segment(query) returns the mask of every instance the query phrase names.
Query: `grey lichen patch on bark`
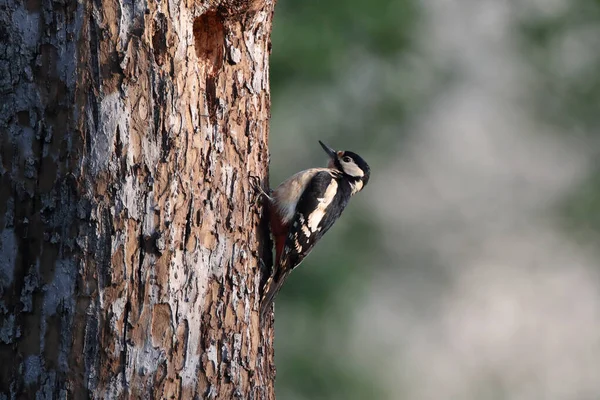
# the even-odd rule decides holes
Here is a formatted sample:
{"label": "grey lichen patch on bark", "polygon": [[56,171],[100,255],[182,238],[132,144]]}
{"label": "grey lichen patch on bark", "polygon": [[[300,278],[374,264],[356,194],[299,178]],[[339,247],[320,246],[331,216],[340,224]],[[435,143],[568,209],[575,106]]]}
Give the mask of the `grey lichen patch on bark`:
{"label": "grey lichen patch on bark", "polygon": [[52,316],[58,311],[66,309],[73,310],[76,279],[76,266],[72,260],[63,260],[56,261],[54,275],[52,281],[44,285],[42,289],[44,293],[43,311],[45,316]]}
{"label": "grey lichen patch on bark", "polygon": [[114,152],[114,145],[117,129],[121,132],[129,132],[129,113],[130,107],[125,107],[125,101],[117,91],[106,95],[99,102],[98,118],[88,126],[94,126],[95,130],[89,134],[90,139],[91,153],[88,158],[90,165],[90,169],[92,176],[96,176],[107,169],[111,162],[111,157]]}

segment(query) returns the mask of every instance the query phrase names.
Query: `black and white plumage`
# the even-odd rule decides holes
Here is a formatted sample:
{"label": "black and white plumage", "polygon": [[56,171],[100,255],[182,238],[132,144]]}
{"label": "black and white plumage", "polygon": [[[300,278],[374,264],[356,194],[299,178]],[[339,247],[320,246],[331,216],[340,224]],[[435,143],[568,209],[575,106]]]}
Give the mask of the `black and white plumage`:
{"label": "black and white plumage", "polygon": [[328,168],[314,168],[302,171],[292,176],[277,187],[270,196],[265,194],[269,201],[270,228],[275,241],[276,255],[273,270],[265,285],[261,305],[261,319],[263,319],[290,272],[301,263],[320,239],[340,216],[352,196],[362,190],[370,179],[370,167],[359,155],[349,151],[334,151],[323,143],[319,142],[330,158]]}

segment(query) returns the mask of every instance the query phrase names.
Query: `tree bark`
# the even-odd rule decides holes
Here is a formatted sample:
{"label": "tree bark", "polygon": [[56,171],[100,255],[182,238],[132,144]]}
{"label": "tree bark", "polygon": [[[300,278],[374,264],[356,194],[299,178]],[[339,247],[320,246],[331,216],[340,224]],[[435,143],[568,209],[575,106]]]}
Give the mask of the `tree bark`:
{"label": "tree bark", "polygon": [[0,361],[0,398],[157,398],[274,399],[272,329],[260,328],[258,313],[262,276],[260,257],[270,262],[270,242],[247,177],[252,175],[267,179],[269,109],[268,61],[273,1],[131,0],[55,1],[47,0],[0,0]]}

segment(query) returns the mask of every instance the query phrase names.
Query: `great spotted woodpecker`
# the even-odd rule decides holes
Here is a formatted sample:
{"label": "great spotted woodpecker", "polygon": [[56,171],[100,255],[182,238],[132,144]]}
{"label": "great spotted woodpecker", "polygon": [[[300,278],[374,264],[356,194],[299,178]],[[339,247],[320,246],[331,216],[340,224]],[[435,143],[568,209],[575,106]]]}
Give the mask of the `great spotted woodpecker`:
{"label": "great spotted woodpecker", "polygon": [[275,261],[272,273],[265,284],[260,309],[260,315],[262,321],[287,277],[294,268],[298,266],[309,253],[317,242],[339,217],[353,195],[361,191],[370,179],[370,167],[359,155],[349,151],[334,151],[319,140],[320,144],[330,158],[327,168],[312,168],[299,172],[282,183],[269,195],[257,187],[268,200],[268,207],[271,231],[275,242]]}

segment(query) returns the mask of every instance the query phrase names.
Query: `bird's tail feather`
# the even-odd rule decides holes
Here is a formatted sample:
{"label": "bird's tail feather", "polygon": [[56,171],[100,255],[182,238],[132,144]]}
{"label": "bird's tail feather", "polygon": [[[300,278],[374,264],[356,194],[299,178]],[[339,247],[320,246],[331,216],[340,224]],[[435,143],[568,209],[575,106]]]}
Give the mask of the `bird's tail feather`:
{"label": "bird's tail feather", "polygon": [[264,322],[277,294],[283,285],[285,278],[287,274],[281,276],[271,276],[267,281],[265,285],[265,290],[263,295],[261,299],[260,312],[260,320]]}

